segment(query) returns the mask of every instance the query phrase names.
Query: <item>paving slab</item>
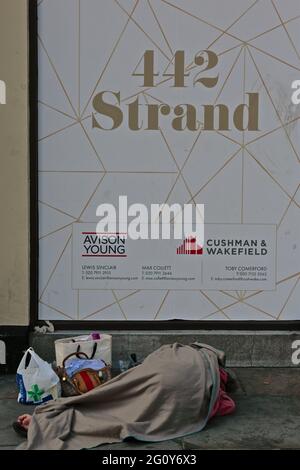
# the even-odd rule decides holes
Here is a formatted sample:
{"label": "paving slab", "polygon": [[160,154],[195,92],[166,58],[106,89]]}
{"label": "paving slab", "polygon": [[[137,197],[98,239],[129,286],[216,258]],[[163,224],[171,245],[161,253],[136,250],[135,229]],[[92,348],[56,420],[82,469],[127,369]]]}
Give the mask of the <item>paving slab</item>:
{"label": "paving slab", "polygon": [[233,415],[222,417],[217,417],[212,420],[202,432],[187,436],[182,439],[183,445],[185,449],[208,449],[212,450],[223,449],[300,449],[300,412],[299,399],[296,397],[248,396],[240,397],[237,400],[237,410]]}
{"label": "paving slab", "polygon": [[239,387],[238,391],[243,392],[248,395],[262,395],[285,396],[300,396],[300,370],[296,368],[236,368],[233,369],[237,376]]}
{"label": "paving slab", "polygon": [[148,443],[135,441],[129,442],[124,442],[116,444],[103,445],[95,448],[89,450],[96,450],[100,451],[105,450],[159,450],[181,450],[183,445],[179,442],[172,440],[162,442],[152,442]]}
{"label": "paving slab", "polygon": [[18,392],[17,391],[16,384],[16,380],[14,375],[4,375],[0,376],[0,400],[5,399],[17,399]]}
{"label": "paving slab", "polygon": [[[198,449],[300,449],[300,375],[298,369],[286,368],[234,368],[239,384],[237,391],[232,395],[237,405],[235,414],[225,417],[218,417],[213,419],[202,432],[174,440],[156,443],[149,443],[134,441],[130,441],[117,444],[109,444],[92,449],[97,451],[106,450],[136,449],[163,450]],[[16,400],[15,376],[0,376],[0,450],[12,449],[23,441],[12,429],[11,424],[19,414],[32,413],[34,407],[18,404]]]}
{"label": "paving slab", "polygon": [[[249,416],[263,417],[265,420],[273,417],[290,416],[300,417],[300,401],[298,397],[290,396],[274,396],[270,395],[264,396],[236,396],[233,394],[232,396],[236,403],[236,411],[234,416]],[[299,439],[299,446],[300,444],[300,437]]]}
{"label": "paving slab", "polygon": [[22,414],[31,414],[34,408],[33,406],[27,405],[22,405],[17,403],[16,400],[10,399],[0,399],[0,414],[1,418],[0,423],[0,444],[5,447],[10,446],[16,446],[23,441],[22,437],[18,436],[15,432],[12,427],[12,422],[15,421],[18,416]]}

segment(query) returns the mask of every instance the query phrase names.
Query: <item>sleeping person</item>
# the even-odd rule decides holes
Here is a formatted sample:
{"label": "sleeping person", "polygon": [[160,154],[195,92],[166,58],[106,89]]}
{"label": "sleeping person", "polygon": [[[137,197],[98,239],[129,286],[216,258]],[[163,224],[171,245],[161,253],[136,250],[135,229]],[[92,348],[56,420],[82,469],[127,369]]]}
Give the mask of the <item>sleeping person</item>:
{"label": "sleeping person", "polygon": [[156,442],[177,438],[202,430],[212,416],[230,414],[235,410],[235,404],[226,391],[231,380],[224,368],[224,354],[208,345],[196,343],[190,346],[175,343],[163,346],[151,354],[139,365],[126,371],[102,385],[82,395],[54,400],[36,407],[33,415],[21,415],[14,424],[14,429],[28,438],[18,449],[27,449],[72,450],[95,447],[104,444],[120,442],[128,438],[134,438],[141,441]]}

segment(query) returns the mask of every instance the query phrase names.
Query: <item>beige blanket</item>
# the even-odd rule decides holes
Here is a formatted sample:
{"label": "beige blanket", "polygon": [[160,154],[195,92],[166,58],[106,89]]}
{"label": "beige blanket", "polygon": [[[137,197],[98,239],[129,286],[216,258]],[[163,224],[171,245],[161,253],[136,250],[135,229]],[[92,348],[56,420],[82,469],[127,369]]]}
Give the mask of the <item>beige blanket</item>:
{"label": "beige blanket", "polygon": [[178,437],[199,431],[204,428],[216,399],[219,386],[219,372],[218,361],[222,361],[222,353],[206,345],[188,346],[177,343],[163,346],[148,356],[142,364],[123,373],[102,386],[78,397],[62,398],[37,407],[28,431],[28,440],[18,449],[59,449],[63,450],[89,448],[106,443],[117,443],[131,436],[142,441],[161,441]]}

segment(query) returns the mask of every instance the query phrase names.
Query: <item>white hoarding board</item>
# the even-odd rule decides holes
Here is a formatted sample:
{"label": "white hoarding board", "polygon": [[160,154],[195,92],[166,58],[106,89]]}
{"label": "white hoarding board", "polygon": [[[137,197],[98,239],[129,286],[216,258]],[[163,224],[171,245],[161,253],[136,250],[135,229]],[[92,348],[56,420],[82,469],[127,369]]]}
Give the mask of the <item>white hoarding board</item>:
{"label": "white hoarding board", "polygon": [[[297,2],[273,2],[242,0],[220,0],[168,1],[45,0],[39,4],[39,183],[40,221],[39,318],[53,320],[164,320],[169,319],[214,320],[300,320],[300,314],[300,188],[300,106],[292,102],[292,85],[300,71],[299,7]],[[126,257],[83,256],[83,232],[96,232],[97,206],[106,202],[117,207],[120,195],[126,195],[130,204],[205,204],[205,243],[192,255],[186,247],[186,240],[125,240]],[[105,243],[91,240],[95,253]]]}

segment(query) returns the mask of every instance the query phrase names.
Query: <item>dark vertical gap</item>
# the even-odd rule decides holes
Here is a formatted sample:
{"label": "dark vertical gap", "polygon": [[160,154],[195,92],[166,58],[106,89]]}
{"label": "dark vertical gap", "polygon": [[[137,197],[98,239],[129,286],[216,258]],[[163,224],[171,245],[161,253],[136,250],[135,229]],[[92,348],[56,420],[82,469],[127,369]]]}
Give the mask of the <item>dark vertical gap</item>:
{"label": "dark vertical gap", "polygon": [[28,58],[29,62],[29,167],[30,189],[30,251],[29,255],[30,271],[30,295],[29,305],[30,325],[32,329],[38,319],[38,257],[39,253],[38,240],[38,146],[38,76],[37,31],[37,0],[28,0],[28,16],[29,32],[28,36],[29,48],[29,54]]}

